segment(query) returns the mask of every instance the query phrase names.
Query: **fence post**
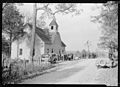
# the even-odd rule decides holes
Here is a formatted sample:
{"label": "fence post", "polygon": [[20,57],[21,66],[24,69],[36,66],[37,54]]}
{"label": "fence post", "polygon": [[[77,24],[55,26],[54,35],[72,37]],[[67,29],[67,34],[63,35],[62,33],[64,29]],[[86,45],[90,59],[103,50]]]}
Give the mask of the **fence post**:
{"label": "fence post", "polygon": [[39,66],[41,63],[41,54],[39,57]]}
{"label": "fence post", "polygon": [[[9,71],[9,79],[11,80],[11,71],[12,69],[11,68],[12,64],[10,62]],[[9,82],[11,83],[11,81]]]}

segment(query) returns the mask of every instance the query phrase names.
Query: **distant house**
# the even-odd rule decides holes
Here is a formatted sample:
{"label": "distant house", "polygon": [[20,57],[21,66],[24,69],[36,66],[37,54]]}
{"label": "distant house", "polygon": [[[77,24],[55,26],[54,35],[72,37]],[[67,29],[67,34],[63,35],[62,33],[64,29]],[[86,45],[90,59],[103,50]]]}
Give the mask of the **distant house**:
{"label": "distant house", "polygon": [[[58,31],[58,24],[57,24],[55,19],[53,19],[51,23],[49,25],[49,29],[43,29],[36,27],[35,36],[35,41],[34,54],[35,54],[34,58],[40,58],[41,54],[54,53],[59,54],[57,55],[63,54],[65,53],[65,49],[66,45],[64,43],[61,39],[60,34]],[[31,35],[32,25],[28,23],[26,25],[25,23],[24,30],[25,34],[18,40],[13,41],[12,45],[11,54],[11,58],[15,59],[16,58],[25,59],[29,60],[30,58],[30,53],[31,39]]]}

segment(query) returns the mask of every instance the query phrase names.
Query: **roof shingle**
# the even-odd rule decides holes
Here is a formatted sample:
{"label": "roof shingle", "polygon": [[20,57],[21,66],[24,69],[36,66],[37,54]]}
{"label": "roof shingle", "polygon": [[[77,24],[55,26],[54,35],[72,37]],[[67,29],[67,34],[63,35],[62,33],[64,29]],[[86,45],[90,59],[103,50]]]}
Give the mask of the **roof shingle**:
{"label": "roof shingle", "polygon": [[[54,32],[49,33],[47,36],[46,32],[47,31],[40,28],[36,27],[36,31],[35,31],[38,36],[47,44],[52,44],[54,41],[57,33],[58,34],[60,33],[58,32],[56,33]],[[28,23],[24,25],[27,26],[27,24],[30,28],[31,29],[32,29],[32,25]],[[62,40],[61,42],[62,46],[66,47],[66,46],[63,42]]]}
{"label": "roof shingle", "polygon": [[[43,29],[36,27],[36,30],[35,31],[38,36],[46,43],[50,43],[49,44],[51,43],[50,37],[46,35],[44,31],[43,30]],[[32,30],[32,25],[28,23],[24,26],[28,25],[28,27],[29,25]]]}

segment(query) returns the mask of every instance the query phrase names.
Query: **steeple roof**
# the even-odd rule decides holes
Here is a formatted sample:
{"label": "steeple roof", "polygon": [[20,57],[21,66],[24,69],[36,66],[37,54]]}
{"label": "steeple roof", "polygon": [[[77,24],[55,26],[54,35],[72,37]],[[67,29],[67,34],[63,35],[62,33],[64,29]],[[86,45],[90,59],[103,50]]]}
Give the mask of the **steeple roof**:
{"label": "steeple roof", "polygon": [[49,26],[56,25],[58,28],[58,25],[55,19],[53,19],[49,25]]}

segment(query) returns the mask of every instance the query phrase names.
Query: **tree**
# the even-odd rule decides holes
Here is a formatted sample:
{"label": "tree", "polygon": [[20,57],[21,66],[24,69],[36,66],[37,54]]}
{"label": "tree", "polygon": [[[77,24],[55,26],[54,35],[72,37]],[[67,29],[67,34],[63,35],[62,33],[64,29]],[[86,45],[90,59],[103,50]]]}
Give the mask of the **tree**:
{"label": "tree", "polygon": [[109,49],[109,53],[113,54],[115,52],[113,51],[118,51],[118,1],[110,1],[108,2],[103,4],[101,14],[97,16],[93,17],[96,19],[94,20],[102,24],[102,35],[104,35],[100,37],[101,42],[97,45],[103,48],[108,49]]}
{"label": "tree", "polygon": [[37,20],[36,25],[36,26],[40,28],[44,28],[46,24],[47,23],[43,20]]}
{"label": "tree", "polygon": [[8,42],[5,37],[5,36],[2,35],[2,52],[7,54],[8,56],[9,50],[9,46]]}
{"label": "tree", "polygon": [[80,57],[81,55],[80,51],[76,51],[75,54],[75,56]]}
{"label": "tree", "polygon": [[82,58],[86,58],[87,54],[87,52],[84,48],[81,52],[81,54]]}
{"label": "tree", "polygon": [[[47,18],[55,18],[55,15],[60,13],[64,14],[73,13],[76,15],[79,15],[82,11],[82,9],[77,7],[81,4],[77,3],[79,4],[75,3],[56,3],[54,4],[50,3],[41,4],[44,6],[42,7],[37,8],[38,12],[39,11],[41,10],[45,12],[42,13],[42,16],[45,18],[49,17]],[[53,6],[55,7],[52,7]]]}
{"label": "tree", "polygon": [[90,46],[91,44],[89,40],[84,44],[87,45],[88,51],[88,58],[90,58]]}
{"label": "tree", "polygon": [[8,35],[9,39],[8,38],[9,48],[9,55],[11,58],[11,44],[14,40],[18,39],[22,34],[23,36],[23,21],[22,20],[23,16],[21,15],[20,14],[15,5],[14,4],[11,4],[4,6],[4,8],[2,12],[2,33],[4,33]]}
{"label": "tree", "polygon": [[33,58],[35,50],[35,35],[36,23],[37,9],[36,11],[37,6],[36,8],[36,3],[34,3],[33,6],[33,25],[32,29],[33,27],[32,32],[32,38],[31,42],[30,55],[32,64],[32,68],[34,71],[34,65]]}
{"label": "tree", "polygon": [[15,5],[16,4],[20,6],[24,4],[22,3],[9,3],[5,2],[7,3],[2,3],[2,12],[7,6],[11,5]]}

